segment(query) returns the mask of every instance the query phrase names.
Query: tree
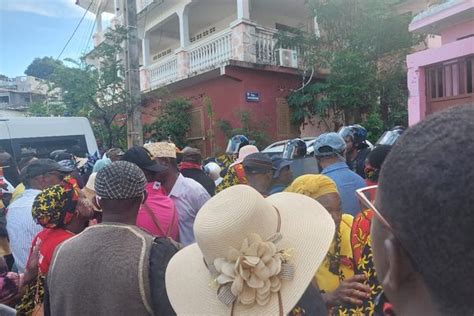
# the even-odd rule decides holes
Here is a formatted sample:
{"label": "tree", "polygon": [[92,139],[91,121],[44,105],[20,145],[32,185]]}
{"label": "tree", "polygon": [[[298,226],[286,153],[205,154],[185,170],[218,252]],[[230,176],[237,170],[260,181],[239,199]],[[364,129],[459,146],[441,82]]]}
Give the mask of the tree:
{"label": "tree", "polygon": [[55,59],[51,57],[45,57],[41,58],[35,58],[31,64],[27,68],[24,73],[29,76],[37,77],[38,78],[47,80],[55,71],[58,67],[62,67],[63,65],[62,61]]}
{"label": "tree", "polygon": [[[404,64],[406,53],[423,38],[407,31],[411,16],[398,14],[394,7],[399,0],[307,0],[317,20],[322,35],[320,37],[300,31],[295,34],[279,33],[277,38],[283,47],[296,47],[302,53],[303,64],[306,70],[303,74],[303,86],[290,94],[288,100],[292,113],[293,122],[300,124],[307,118],[316,115],[325,120],[327,127],[336,129],[341,125],[354,123],[375,124],[375,127],[365,126],[372,131],[372,137],[376,137],[375,133],[382,130],[379,125],[380,120],[385,128],[398,124],[406,124],[406,111],[407,89],[402,79],[405,75]],[[310,76],[316,69],[329,68],[329,73],[325,81],[314,82]]]}
{"label": "tree", "polygon": [[[90,121],[98,140],[108,147],[125,145],[125,131],[126,125],[124,121],[127,115],[125,105],[127,94],[125,89],[123,76],[124,72],[123,62],[121,58],[123,50],[122,43],[126,35],[126,30],[121,26],[117,26],[105,34],[105,41],[97,47],[87,56],[83,56],[80,61],[66,59],[66,63],[55,64],[53,71],[47,76],[52,90],[60,91],[62,109],[59,105],[52,106],[46,102],[32,107],[30,111],[32,115],[50,116],[55,115],[82,116],[87,117]],[[85,62],[86,57],[92,59],[95,63],[89,64]],[[27,70],[38,60],[38,57]]]}
{"label": "tree", "polygon": [[186,144],[186,139],[190,126],[190,117],[187,111],[192,106],[185,98],[178,97],[166,101],[161,105],[160,114],[157,120],[149,126],[146,127],[146,132],[150,134],[150,138],[155,141],[169,140],[175,143],[179,147],[183,148]]}
{"label": "tree", "polygon": [[240,111],[240,110],[236,113],[239,118],[241,127],[237,128],[233,127],[229,121],[225,120],[219,120],[218,125],[219,129],[223,132],[226,138],[230,138],[235,135],[246,135],[250,139],[255,142],[255,145],[259,148],[264,148],[268,146],[270,142],[268,136],[266,132],[267,124],[264,122],[256,122],[252,120],[250,112],[246,111]]}

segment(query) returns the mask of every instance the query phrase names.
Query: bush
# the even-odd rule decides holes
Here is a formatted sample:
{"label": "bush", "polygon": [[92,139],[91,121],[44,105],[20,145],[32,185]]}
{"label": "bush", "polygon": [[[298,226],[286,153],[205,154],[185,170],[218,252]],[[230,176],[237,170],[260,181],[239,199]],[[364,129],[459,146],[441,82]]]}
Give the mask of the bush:
{"label": "bush", "polygon": [[257,123],[251,120],[250,113],[246,111],[242,111],[238,113],[240,121],[242,127],[238,128],[234,128],[229,121],[223,120],[219,120],[217,124],[219,128],[224,134],[227,138],[231,138],[232,136],[241,134],[247,136],[249,140],[255,142],[255,144],[260,150],[266,147],[270,142],[267,135],[265,131],[267,126],[263,123]]}
{"label": "bush", "polygon": [[180,148],[184,147],[186,144],[187,133],[190,127],[190,117],[187,111],[188,111],[191,105],[188,101],[181,97],[172,99],[162,104],[158,119],[153,123],[146,127],[146,132],[150,133],[150,138],[154,141],[169,140],[175,143]]}

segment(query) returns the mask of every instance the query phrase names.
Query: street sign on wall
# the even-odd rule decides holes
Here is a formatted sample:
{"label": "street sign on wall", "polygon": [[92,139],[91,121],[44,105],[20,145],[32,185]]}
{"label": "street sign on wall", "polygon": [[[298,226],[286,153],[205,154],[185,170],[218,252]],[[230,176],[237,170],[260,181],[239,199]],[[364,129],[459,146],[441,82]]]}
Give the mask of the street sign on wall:
{"label": "street sign on wall", "polygon": [[249,102],[253,102],[258,103],[260,100],[259,92],[249,91],[247,91],[246,94],[246,101]]}

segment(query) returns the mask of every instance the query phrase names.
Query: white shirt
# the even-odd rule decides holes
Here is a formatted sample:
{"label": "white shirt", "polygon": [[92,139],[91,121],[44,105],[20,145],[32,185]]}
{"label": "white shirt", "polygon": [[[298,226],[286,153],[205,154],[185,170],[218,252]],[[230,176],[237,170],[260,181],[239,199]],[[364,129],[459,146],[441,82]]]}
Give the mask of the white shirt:
{"label": "white shirt", "polygon": [[22,195],[9,206],[6,216],[8,233],[10,242],[10,247],[19,273],[24,273],[33,239],[43,228],[35,222],[32,216],[32,208],[35,197],[41,192],[40,190],[30,189],[26,189]]}
{"label": "white shirt", "polygon": [[179,217],[179,232],[180,242],[185,246],[195,242],[193,226],[196,215],[201,208],[210,198],[210,196],[203,186],[191,178],[184,177],[181,173],[175,183],[168,196],[172,199],[175,204]]}

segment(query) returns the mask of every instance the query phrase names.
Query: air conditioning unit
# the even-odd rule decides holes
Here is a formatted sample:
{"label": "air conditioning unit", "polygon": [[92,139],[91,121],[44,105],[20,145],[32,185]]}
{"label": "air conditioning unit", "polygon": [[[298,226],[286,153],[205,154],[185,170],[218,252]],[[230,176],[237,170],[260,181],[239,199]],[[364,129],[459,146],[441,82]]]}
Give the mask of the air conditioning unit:
{"label": "air conditioning unit", "polygon": [[277,54],[278,60],[277,58],[278,65],[285,67],[295,68],[299,67],[298,66],[297,52],[295,50],[287,49],[279,49],[277,50]]}

